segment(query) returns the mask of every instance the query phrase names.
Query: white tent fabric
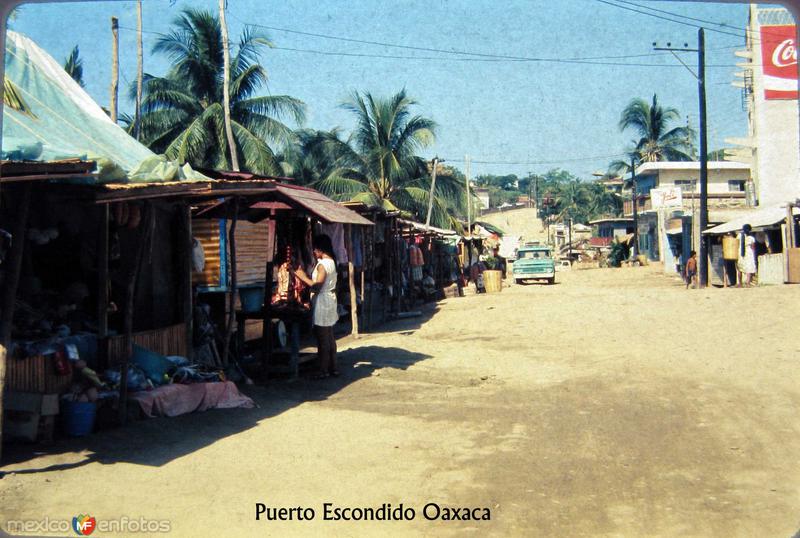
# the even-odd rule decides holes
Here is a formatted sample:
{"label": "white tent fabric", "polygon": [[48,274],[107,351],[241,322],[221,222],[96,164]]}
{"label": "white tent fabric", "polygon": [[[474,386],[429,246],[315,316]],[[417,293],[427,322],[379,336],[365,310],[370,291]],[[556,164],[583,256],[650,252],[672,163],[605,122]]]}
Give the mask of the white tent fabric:
{"label": "white tent fabric", "polygon": [[[779,223],[787,217],[787,210],[785,205],[781,206],[773,206],[755,209],[725,223],[710,229],[704,231],[703,234],[709,234],[718,235],[727,233],[740,231],[745,224],[749,224],[755,230]],[[800,209],[793,207],[793,215],[800,215]]]}

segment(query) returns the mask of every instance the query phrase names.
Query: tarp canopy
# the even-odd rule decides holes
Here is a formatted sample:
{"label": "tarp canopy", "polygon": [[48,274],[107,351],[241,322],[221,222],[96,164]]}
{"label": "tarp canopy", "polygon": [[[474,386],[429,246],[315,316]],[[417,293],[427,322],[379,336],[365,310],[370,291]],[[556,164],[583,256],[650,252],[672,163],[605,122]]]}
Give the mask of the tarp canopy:
{"label": "tarp canopy", "polygon": [[187,165],[182,166],[155,154],[128,134],[111,120],[106,113],[64,70],[59,63],[27,37],[9,30],[6,42],[5,69],[6,85],[15,93],[14,106],[4,106],[1,159],[16,161],[55,161],[72,158],[98,161],[99,181],[139,181],[146,182],[191,179],[203,180],[207,178],[195,172]]}
{"label": "tarp canopy", "polygon": [[431,226],[426,227],[425,224],[410,220],[406,219],[398,218],[398,223],[404,226],[409,227],[415,230],[423,233],[428,231],[439,235],[446,236],[452,236],[457,234],[454,230],[449,230]]}
{"label": "tarp canopy", "polygon": [[[703,234],[709,234],[718,235],[727,233],[740,231],[745,224],[749,224],[754,230],[775,225],[785,219],[788,214],[786,206],[774,206],[755,209],[725,223],[704,231]],[[794,207],[793,215],[800,215],[800,209]]]}

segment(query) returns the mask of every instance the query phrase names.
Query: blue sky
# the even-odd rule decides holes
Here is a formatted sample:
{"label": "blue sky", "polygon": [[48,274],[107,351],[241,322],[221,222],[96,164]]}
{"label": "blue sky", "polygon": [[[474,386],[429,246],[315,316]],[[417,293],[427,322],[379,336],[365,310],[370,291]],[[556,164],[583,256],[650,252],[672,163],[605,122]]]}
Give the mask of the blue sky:
{"label": "blue sky", "polygon": [[[389,96],[404,87],[419,103],[415,111],[438,122],[436,143],[422,153],[428,158],[437,155],[463,170],[465,153],[472,157],[472,174],[541,173],[558,166],[586,179],[623,153],[634,134],[618,132],[619,113],[634,96],[650,99],[655,92],[662,104],[675,107],[696,127],[698,122],[697,81],[672,55],[653,51],[652,42],[697,45],[697,28],[651,16],[677,18],[654,9],[728,25],[707,27],[735,34],[747,25],[747,5],[637,0],[505,0],[401,0],[391,1],[363,0],[228,0],[228,20],[232,39],[240,34],[245,22],[271,27],[264,30],[278,48],[265,50],[261,60],[271,77],[264,93],[289,94],[308,104],[307,128],[324,129],[342,127],[347,133],[352,125],[351,115],[339,106],[354,89]],[[136,14],[135,2],[99,2],[24,6],[12,28],[30,36],[58,60],[63,60],[75,44],[80,47],[87,90],[102,106],[109,102],[111,41],[110,16],[120,18],[121,88],[136,78],[135,36]],[[724,139],[747,134],[746,114],[742,111],[740,90],[731,86],[737,60],[732,52],[743,46],[743,37],[706,31],[709,150],[724,146]],[[170,23],[186,6],[217,10],[217,1],[144,1],[145,71],[159,76],[166,72],[167,60],[149,53],[159,33],[169,31]],[[528,61],[503,61],[485,56],[466,56],[358,43],[301,34],[297,32],[423,48],[501,56],[556,59],[603,58],[595,61],[622,65]],[[684,61],[696,68],[696,54],[685,54]],[[121,109],[131,111],[130,101],[123,100]],[[649,11],[651,17],[630,10]]]}

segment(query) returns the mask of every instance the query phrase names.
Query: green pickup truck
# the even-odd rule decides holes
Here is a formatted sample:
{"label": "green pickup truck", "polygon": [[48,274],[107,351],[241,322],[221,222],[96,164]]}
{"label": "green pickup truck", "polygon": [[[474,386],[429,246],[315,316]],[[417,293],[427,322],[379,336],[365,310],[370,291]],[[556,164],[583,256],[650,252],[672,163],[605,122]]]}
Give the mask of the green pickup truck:
{"label": "green pickup truck", "polygon": [[546,280],[548,284],[554,284],[555,280],[555,264],[551,254],[551,248],[541,245],[539,246],[525,246],[518,249],[516,259],[513,264],[513,276],[516,283],[519,284],[526,280]]}

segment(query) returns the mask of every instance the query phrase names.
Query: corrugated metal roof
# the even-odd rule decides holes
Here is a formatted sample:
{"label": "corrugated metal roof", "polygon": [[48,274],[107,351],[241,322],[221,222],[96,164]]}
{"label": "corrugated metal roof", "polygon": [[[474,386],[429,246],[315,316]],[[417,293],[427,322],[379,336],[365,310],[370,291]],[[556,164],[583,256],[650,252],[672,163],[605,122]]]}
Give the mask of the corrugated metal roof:
{"label": "corrugated metal roof", "polygon": [[758,8],[758,25],[794,25],[795,21],[794,18],[790,12],[784,8],[774,8],[762,9]]}
{"label": "corrugated metal roof", "polygon": [[[775,206],[748,211],[746,214],[715,227],[704,231],[703,234],[710,234],[717,235],[732,232],[736,232],[741,230],[745,224],[749,224],[754,230],[765,227],[771,226],[780,222],[788,216],[787,207]],[[793,208],[793,215],[800,215],[800,208]]]}
{"label": "corrugated metal roof", "polygon": [[361,225],[374,225],[371,221],[327,197],[315,190],[299,186],[276,184],[274,190],[280,195],[302,207],[325,222]]}

